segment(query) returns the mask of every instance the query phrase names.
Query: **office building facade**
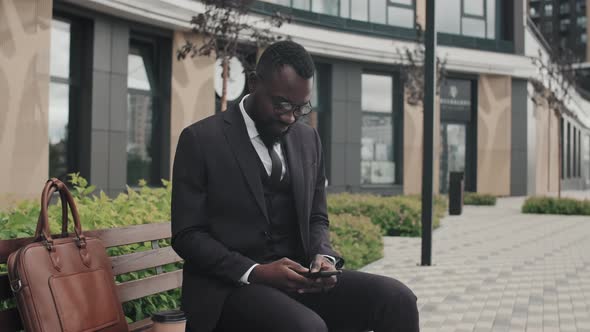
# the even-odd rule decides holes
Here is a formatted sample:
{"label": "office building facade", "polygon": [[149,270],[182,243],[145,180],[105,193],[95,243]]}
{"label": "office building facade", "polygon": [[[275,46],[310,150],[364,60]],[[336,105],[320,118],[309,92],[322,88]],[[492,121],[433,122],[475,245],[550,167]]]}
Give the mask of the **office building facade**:
{"label": "office building facade", "polygon": [[[203,10],[201,3],[189,0],[83,0],[79,1],[37,0],[4,0],[0,5],[0,98],[5,104],[0,113],[0,156],[0,176],[4,185],[0,192],[0,200],[4,206],[25,198],[35,198],[45,178],[77,171],[108,194],[116,194],[144,179],[151,185],[158,185],[161,178],[169,178],[178,136],[184,127],[217,111],[219,73],[214,57],[199,57],[176,60],[176,51],[188,40],[198,43],[201,37],[190,32],[190,18]],[[531,80],[538,72],[532,61],[539,51],[548,52],[526,18],[526,1],[490,0],[437,0],[438,55],[446,64],[436,110],[435,190],[444,193],[449,189],[449,171],[464,171],[466,190],[503,196],[548,194],[561,189],[590,189],[590,103],[574,92],[568,104],[569,113],[559,117],[543,103],[534,102]],[[315,112],[303,120],[317,128],[323,142],[330,191],[369,192],[379,194],[418,194],[421,189],[423,110],[420,102],[412,99],[405,84],[406,51],[420,48],[415,26],[425,27],[425,0],[272,0],[254,2],[253,15],[263,17],[279,11],[292,16],[294,20],[276,31],[307,47],[316,62],[315,94],[312,102]],[[229,90],[234,103],[246,92],[241,70],[237,70]],[[244,47],[246,61],[253,62],[259,50]],[[240,63],[236,67],[250,68],[252,63]]]}

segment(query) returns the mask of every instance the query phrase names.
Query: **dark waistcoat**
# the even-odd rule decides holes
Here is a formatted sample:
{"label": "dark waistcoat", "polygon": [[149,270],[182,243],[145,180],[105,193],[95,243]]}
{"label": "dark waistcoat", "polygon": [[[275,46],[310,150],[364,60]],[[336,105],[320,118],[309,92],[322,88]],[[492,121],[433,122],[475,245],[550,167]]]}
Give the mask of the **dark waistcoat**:
{"label": "dark waistcoat", "polygon": [[[270,182],[270,177],[267,173],[261,161],[260,164],[260,174],[263,186],[267,212],[270,222],[265,233],[266,245],[266,251],[263,260],[269,262],[285,257],[301,262],[303,250],[302,250],[292,188],[291,179],[288,168],[285,164],[286,172],[278,186],[273,186]],[[286,164],[286,154],[284,153],[285,163]]]}

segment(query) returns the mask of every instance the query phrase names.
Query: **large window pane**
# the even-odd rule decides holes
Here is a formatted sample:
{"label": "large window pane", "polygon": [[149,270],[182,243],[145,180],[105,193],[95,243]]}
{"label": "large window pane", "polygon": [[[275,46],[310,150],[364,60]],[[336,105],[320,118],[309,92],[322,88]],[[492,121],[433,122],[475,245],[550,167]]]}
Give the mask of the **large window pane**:
{"label": "large window pane", "polygon": [[68,130],[70,111],[69,101],[70,85],[69,79],[70,73],[70,23],[52,19],[51,26],[50,59],[50,70],[51,80],[49,92],[49,112],[48,116],[49,150],[49,176],[64,179],[69,171],[68,158]]}
{"label": "large window pane", "polygon": [[457,34],[461,33],[460,27],[461,13],[461,0],[435,0],[436,18],[436,24],[439,31],[448,33]]}
{"label": "large window pane", "polygon": [[487,3],[487,11],[486,15],[487,23],[487,38],[490,39],[495,39],[496,19],[496,1],[494,0],[488,0]]}
{"label": "large window pane", "polygon": [[462,28],[463,32],[463,35],[482,38],[486,38],[486,32],[485,21],[480,19],[463,18],[462,22],[463,24]]}
{"label": "large window pane", "polygon": [[64,178],[68,171],[67,156],[67,150],[69,110],[69,85],[52,82],[50,84],[49,109],[49,176],[52,177]]}
{"label": "large window pane", "polygon": [[464,14],[471,15],[480,16],[484,16],[484,0],[464,0],[463,2],[464,10]]}
{"label": "large window pane", "polygon": [[310,8],[310,0],[293,0],[292,6],[295,8],[305,10],[309,10]]}
{"label": "large window pane", "polygon": [[319,13],[336,16],[338,15],[339,7],[338,9],[339,4],[338,0],[313,0],[312,3],[312,11]]}
{"label": "large window pane", "polygon": [[69,23],[57,20],[53,20],[51,30],[50,63],[50,75],[54,77],[69,78],[70,64],[70,25]]}
{"label": "large window pane", "polygon": [[362,74],[362,110],[366,111],[388,113],[392,112],[393,103],[392,98],[393,81],[391,76],[367,74]]}
{"label": "large window pane", "polygon": [[386,1],[382,0],[370,0],[369,17],[370,22],[385,24],[386,22]]}
{"label": "large window pane", "polygon": [[350,16],[350,9],[349,4],[350,6],[350,0],[340,0],[340,16],[342,17],[349,18]]}
{"label": "large window pane", "polygon": [[128,57],[128,107],[127,130],[128,139],[127,144],[127,184],[136,186],[141,178],[151,183],[151,174],[153,158],[152,136],[153,122],[153,100],[152,89],[148,74],[150,68],[146,64],[150,62],[137,50],[132,48],[131,53]]}
{"label": "large window pane", "polygon": [[389,0],[390,3],[392,3],[404,5],[410,6],[413,5],[413,0]]}
{"label": "large window pane", "polygon": [[355,0],[351,1],[351,16],[350,14],[351,19],[366,21],[368,20],[368,0]]}
{"label": "large window pane", "polygon": [[362,117],[361,140],[361,184],[385,185],[395,183],[395,169],[393,145],[393,129],[392,104],[393,106],[392,88],[393,82],[392,77],[382,75],[362,74]]}
{"label": "large window pane", "polygon": [[389,25],[404,27],[409,28],[414,28],[414,12],[412,9],[400,8],[402,7],[389,6],[388,9],[388,15]]}

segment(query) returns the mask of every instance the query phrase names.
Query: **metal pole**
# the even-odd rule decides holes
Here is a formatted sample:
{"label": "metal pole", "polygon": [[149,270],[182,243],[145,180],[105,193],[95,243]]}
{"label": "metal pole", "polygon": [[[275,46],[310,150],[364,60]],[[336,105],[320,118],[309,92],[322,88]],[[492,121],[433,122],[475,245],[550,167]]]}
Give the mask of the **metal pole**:
{"label": "metal pole", "polygon": [[436,37],[435,14],[435,0],[426,0],[426,20],[425,43],[425,60],[424,67],[425,71],[424,111],[423,134],[423,165],[422,188],[422,253],[421,266],[430,266],[432,253],[432,228],[433,206],[433,187],[434,165],[434,121],[436,76]]}

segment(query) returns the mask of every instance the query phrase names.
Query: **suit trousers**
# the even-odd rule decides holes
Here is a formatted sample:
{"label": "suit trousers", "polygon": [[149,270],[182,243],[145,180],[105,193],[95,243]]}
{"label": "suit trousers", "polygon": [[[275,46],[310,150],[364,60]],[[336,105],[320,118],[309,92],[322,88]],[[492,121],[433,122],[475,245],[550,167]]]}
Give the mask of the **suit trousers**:
{"label": "suit trousers", "polygon": [[305,294],[287,293],[268,286],[252,284],[236,288],[226,299],[216,332],[239,331],[269,331],[290,332],[341,331],[410,332],[419,331],[419,321],[416,296],[410,289],[400,282],[391,278],[362,272],[345,270],[338,278],[338,282],[334,288],[326,292]]}

